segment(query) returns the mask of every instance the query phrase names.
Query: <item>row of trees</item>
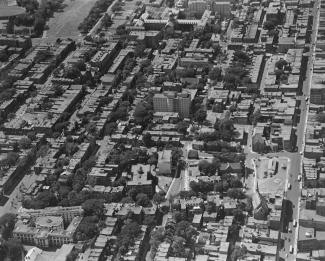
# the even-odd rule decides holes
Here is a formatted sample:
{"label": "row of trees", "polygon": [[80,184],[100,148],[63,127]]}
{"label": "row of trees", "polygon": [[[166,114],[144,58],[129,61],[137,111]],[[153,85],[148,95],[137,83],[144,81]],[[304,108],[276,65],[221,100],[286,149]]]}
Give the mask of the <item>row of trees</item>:
{"label": "row of trees", "polygon": [[215,182],[199,180],[198,182],[194,181],[190,181],[190,186],[193,192],[197,194],[200,193],[204,195],[205,195],[209,192],[214,191],[222,194],[226,194],[228,196],[232,198],[239,199],[243,199],[245,198],[245,194],[242,189],[241,189],[243,185],[239,178],[229,175],[227,176],[222,178],[222,180],[220,181]]}
{"label": "row of trees", "polygon": [[154,256],[158,248],[159,244],[166,240],[171,243],[171,248],[174,256],[181,257],[186,257],[187,253],[186,248],[194,249],[194,238],[197,233],[196,229],[192,226],[190,222],[186,221],[186,217],[185,217],[179,212],[174,212],[173,218],[177,223],[169,222],[165,228],[161,227],[153,230],[150,236],[151,255]]}
{"label": "row of trees", "polygon": [[12,213],[7,213],[0,217],[0,232],[1,236],[0,253],[1,260],[8,260],[10,261],[21,260],[21,257],[24,256],[25,252],[23,247],[21,243],[13,239],[11,239],[12,237],[12,232],[15,226],[16,219],[16,215]]}
{"label": "row of trees", "polygon": [[78,29],[83,33],[88,33],[91,28],[95,25],[100,18],[104,12],[106,12],[108,7],[110,6],[113,1],[114,0],[97,0],[96,2],[90,11],[88,15],[84,20],[79,26]]}
{"label": "row of trees", "polygon": [[205,142],[220,140],[221,140],[229,142],[233,140],[238,134],[235,128],[232,120],[227,118],[223,120],[217,120],[214,126],[215,131],[210,133],[202,133],[198,134],[196,138]]}
{"label": "row of trees", "polygon": [[251,82],[250,81],[250,79],[246,76],[248,76],[248,72],[249,71],[244,68],[249,64],[250,64],[251,60],[250,56],[246,53],[242,51],[236,51],[233,57],[233,61],[232,65],[228,68],[224,77],[224,89],[235,90],[239,85],[243,84]]}
{"label": "row of trees", "polygon": [[64,0],[60,0],[42,1],[40,5],[37,0],[17,0],[18,5],[26,8],[27,13],[22,15],[15,18],[15,25],[34,26],[34,33],[38,36],[42,34],[45,28],[46,22],[50,17],[53,17],[53,14],[64,9],[65,5],[63,4]]}

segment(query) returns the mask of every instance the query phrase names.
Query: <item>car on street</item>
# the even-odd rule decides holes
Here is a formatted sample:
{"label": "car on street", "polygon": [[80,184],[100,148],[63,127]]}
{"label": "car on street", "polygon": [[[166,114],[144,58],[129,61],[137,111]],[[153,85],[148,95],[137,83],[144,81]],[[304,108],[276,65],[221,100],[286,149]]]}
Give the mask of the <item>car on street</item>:
{"label": "car on street", "polygon": [[293,254],[293,246],[291,244],[289,250],[290,254]]}
{"label": "car on street", "polygon": [[291,185],[292,184],[288,183],[287,188],[289,191],[291,189]]}
{"label": "car on street", "polygon": [[300,175],[298,175],[298,181],[300,182],[302,178],[302,176]]}

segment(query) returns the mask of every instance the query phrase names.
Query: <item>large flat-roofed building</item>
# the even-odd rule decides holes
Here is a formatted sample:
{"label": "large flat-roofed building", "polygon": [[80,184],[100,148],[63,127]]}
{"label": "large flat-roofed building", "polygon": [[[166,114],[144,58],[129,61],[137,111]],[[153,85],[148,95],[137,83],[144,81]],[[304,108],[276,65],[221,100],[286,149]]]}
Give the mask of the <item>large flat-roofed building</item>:
{"label": "large flat-roofed building", "polygon": [[77,206],[67,207],[58,206],[56,207],[49,207],[42,209],[25,209],[23,208],[19,209],[19,215],[24,216],[31,217],[48,216],[59,216],[63,218],[64,223],[70,223],[74,217],[83,215],[83,210],[81,206]]}
{"label": "large flat-roofed building", "polygon": [[191,94],[186,92],[179,93],[170,91],[168,91],[163,93],[155,94],[153,98],[154,110],[156,112],[177,112],[183,117],[189,117],[190,113],[191,102],[193,98]]}
{"label": "large flat-roofed building", "polygon": [[310,102],[316,104],[320,105],[321,104],[325,104],[325,78],[323,75],[325,74],[323,74],[318,73],[313,75],[311,88],[310,95]]}
{"label": "large flat-roofed building", "polygon": [[221,16],[223,16],[228,17],[231,13],[231,2],[226,0],[222,0],[224,1],[212,1],[211,4],[211,10],[217,14]]}
{"label": "large flat-roofed building", "polygon": [[188,3],[188,5],[187,12],[191,14],[203,14],[206,9],[208,9],[208,2],[205,0],[189,0]]}
{"label": "large flat-roofed building", "polygon": [[147,194],[150,198],[153,195],[154,191],[154,187],[153,180],[149,178],[151,177],[150,169],[150,165],[137,164],[132,166],[131,169],[132,176],[132,180],[127,182],[127,190],[130,191],[131,189],[135,189],[140,192]]}
{"label": "large flat-roofed building", "polygon": [[40,216],[35,218],[30,216],[29,220],[22,216],[20,216],[17,222],[13,231],[13,237],[23,243],[28,244],[34,245],[47,248],[48,247],[59,247],[65,244],[73,242],[75,233],[83,217],[77,217],[73,218],[68,227],[64,230],[63,222],[63,218],[60,216]]}

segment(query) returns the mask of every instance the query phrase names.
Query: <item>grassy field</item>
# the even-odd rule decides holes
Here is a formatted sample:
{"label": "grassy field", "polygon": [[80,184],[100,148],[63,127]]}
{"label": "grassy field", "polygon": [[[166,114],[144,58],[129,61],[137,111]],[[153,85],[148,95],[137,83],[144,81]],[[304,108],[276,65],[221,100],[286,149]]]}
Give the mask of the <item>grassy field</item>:
{"label": "grassy field", "polygon": [[49,29],[44,35],[44,40],[52,41],[58,38],[68,38],[77,39],[81,36],[78,30],[78,26],[88,14],[91,8],[94,4],[96,0],[66,0],[64,3],[68,6],[63,10],[65,12],[55,13],[53,18],[50,19],[48,23]]}

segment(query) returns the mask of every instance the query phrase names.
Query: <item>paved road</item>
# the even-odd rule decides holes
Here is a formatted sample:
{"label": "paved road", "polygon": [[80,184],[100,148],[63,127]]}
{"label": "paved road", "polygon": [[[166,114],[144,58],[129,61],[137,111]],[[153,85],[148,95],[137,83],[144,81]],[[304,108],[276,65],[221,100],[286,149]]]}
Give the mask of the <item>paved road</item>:
{"label": "paved road", "polygon": [[0,216],[1,216],[6,213],[17,213],[18,210],[21,205],[23,198],[23,194],[19,191],[20,186],[24,185],[28,189],[32,184],[36,182],[37,177],[36,174],[26,174],[22,180],[19,183],[14,190],[9,196],[7,195],[9,198],[5,205],[0,207]]}
{"label": "paved road", "polygon": [[183,153],[183,158],[186,162],[187,164],[185,170],[182,170],[179,178],[174,178],[166,194],[166,199],[170,200],[172,198],[179,194],[180,191],[188,191],[190,190],[189,181],[189,175],[188,164],[190,161],[188,158],[188,153],[192,148],[192,143],[190,142],[186,142],[182,145],[184,145],[182,149]]}
{"label": "paved road", "polygon": [[[301,103],[300,107],[301,111],[299,124],[297,126],[297,140],[298,152],[290,154],[291,163],[291,167],[289,171],[288,181],[291,185],[291,189],[287,191],[286,195],[286,199],[292,202],[293,206],[292,213],[292,219],[299,220],[300,197],[300,193],[302,186],[301,182],[298,182],[298,175],[302,173],[302,166],[303,154],[305,143],[305,136],[307,124],[309,106],[309,102],[306,101],[306,97],[310,97],[310,90],[312,78],[312,73],[315,49],[315,44],[317,39],[317,35],[319,23],[319,13],[320,1],[316,1],[314,5],[313,16],[314,14],[313,32],[311,38],[311,50],[308,64],[307,69],[306,79],[303,86],[303,94],[301,99]],[[291,232],[285,234],[284,247],[280,250],[279,255],[281,259],[288,260],[296,260],[297,248],[297,242],[299,223],[297,227],[292,227],[290,223]],[[291,244],[293,247],[293,254],[289,253],[289,251]]]}

